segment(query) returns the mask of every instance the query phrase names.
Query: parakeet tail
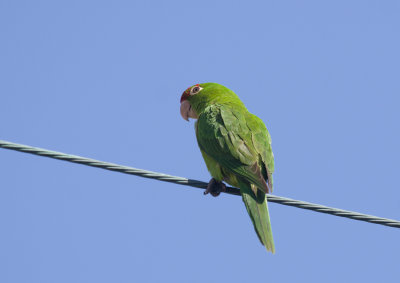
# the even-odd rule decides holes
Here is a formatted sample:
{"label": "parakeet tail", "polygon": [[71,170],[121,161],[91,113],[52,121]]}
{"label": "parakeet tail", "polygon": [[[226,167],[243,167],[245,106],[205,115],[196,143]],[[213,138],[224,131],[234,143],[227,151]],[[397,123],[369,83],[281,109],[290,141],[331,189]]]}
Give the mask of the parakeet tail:
{"label": "parakeet tail", "polygon": [[248,183],[240,186],[241,190],[242,198],[246,206],[249,215],[253,223],[256,232],[261,243],[265,246],[268,251],[275,253],[275,250],[272,232],[269,215],[266,194],[260,190],[257,190],[253,187],[254,191],[257,191],[257,195],[255,195],[251,187],[251,186],[255,186]]}

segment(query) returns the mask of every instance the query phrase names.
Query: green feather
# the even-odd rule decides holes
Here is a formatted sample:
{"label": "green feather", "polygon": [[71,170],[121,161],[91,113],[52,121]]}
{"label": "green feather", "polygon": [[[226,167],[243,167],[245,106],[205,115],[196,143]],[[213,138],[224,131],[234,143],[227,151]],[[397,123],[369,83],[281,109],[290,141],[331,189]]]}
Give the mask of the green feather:
{"label": "green feather", "polygon": [[240,188],[242,196],[243,202],[245,203],[247,211],[253,223],[256,232],[260,241],[265,247],[269,251],[275,254],[275,250],[270,220],[266,195],[262,191],[258,190],[256,196],[248,183],[246,184],[241,183]]}

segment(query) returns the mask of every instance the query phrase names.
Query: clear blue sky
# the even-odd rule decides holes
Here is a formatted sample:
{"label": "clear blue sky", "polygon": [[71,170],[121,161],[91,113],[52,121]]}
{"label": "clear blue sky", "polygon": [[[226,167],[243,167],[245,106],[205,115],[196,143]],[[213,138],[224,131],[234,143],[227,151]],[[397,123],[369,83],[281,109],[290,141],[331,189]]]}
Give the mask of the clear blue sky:
{"label": "clear blue sky", "polygon": [[[192,122],[186,123],[179,115],[179,96],[190,85],[201,82],[218,82],[234,90],[242,99],[250,111],[264,120],[271,133],[276,162],[274,194],[400,220],[399,166],[400,120],[400,6],[399,1],[79,1],[0,1],[0,139],[41,147],[127,165],[206,181],[210,178],[197,147]],[[259,243],[240,197],[224,195],[218,198],[203,195],[200,190],[0,149],[0,282],[397,282],[400,265],[400,230],[272,204],[270,208],[277,253],[273,255],[266,252]]]}

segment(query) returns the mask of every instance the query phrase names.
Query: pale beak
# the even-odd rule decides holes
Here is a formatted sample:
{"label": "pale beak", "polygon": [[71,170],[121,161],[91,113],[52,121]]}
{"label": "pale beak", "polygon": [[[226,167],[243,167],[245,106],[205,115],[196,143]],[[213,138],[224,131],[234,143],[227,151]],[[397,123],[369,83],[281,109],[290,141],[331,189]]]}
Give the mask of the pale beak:
{"label": "pale beak", "polygon": [[197,119],[198,117],[191,105],[189,101],[187,100],[183,100],[180,107],[180,113],[184,120],[189,121],[189,118]]}

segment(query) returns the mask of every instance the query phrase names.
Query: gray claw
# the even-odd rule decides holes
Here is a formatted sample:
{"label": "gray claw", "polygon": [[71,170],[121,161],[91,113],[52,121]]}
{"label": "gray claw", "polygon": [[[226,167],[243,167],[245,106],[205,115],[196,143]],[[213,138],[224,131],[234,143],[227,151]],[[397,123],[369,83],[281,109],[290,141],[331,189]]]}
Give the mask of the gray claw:
{"label": "gray claw", "polygon": [[208,194],[209,192],[212,196],[216,197],[219,196],[221,192],[225,192],[226,190],[226,185],[221,181],[217,181],[216,179],[212,178],[209,183],[206,190],[204,191],[204,195]]}

